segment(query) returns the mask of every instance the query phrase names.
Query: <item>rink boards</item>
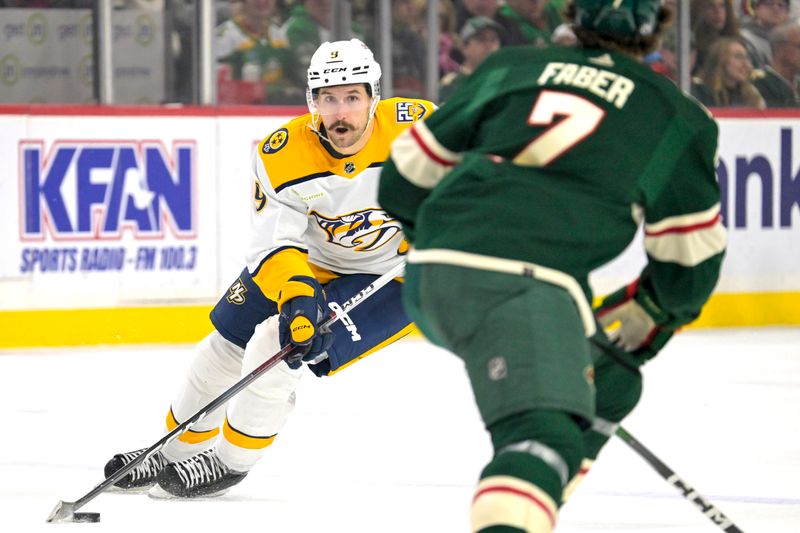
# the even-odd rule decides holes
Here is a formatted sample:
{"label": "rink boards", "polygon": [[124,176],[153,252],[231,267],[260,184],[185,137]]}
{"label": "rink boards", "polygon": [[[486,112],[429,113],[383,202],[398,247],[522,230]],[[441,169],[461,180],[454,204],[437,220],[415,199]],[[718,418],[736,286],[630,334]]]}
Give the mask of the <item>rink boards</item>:
{"label": "rink boards", "polygon": [[[211,329],[207,316],[212,305],[241,270],[251,202],[250,156],[256,143],[304,108],[254,108],[74,107],[0,106],[0,155],[5,163],[0,185],[0,246],[0,319],[4,326],[0,347],[153,342],[195,342]],[[800,154],[800,114],[720,112],[720,159],[717,172],[722,191],[722,209],[730,241],[719,287],[695,327],[800,324]],[[596,273],[591,280],[597,294],[608,292],[633,279],[645,260],[638,239],[625,255]]]}

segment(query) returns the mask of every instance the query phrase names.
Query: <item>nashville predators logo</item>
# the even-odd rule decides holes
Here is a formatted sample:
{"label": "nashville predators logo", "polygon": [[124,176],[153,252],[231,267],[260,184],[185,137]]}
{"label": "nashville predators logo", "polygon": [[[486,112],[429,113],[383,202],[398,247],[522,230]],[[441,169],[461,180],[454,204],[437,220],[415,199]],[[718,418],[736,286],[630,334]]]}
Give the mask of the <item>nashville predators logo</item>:
{"label": "nashville predators logo", "polygon": [[242,279],[238,279],[229,289],[229,293],[226,298],[229,303],[237,305],[241,305],[245,303],[245,293],[247,292],[247,288],[241,280]]}
{"label": "nashville predators logo", "polygon": [[378,209],[368,209],[334,218],[329,218],[315,211],[311,212],[320,228],[326,233],[328,242],[360,252],[374,251],[384,245],[401,232],[401,227],[398,221],[390,217],[385,211]]}
{"label": "nashville predators logo", "polygon": [[280,150],[286,143],[288,139],[288,129],[282,128],[271,134],[262,147],[262,153],[267,154],[274,153]]}
{"label": "nashville predators logo", "polygon": [[396,103],[396,119],[398,123],[416,122],[424,117],[427,111],[427,109],[420,103],[412,101],[404,101]]}

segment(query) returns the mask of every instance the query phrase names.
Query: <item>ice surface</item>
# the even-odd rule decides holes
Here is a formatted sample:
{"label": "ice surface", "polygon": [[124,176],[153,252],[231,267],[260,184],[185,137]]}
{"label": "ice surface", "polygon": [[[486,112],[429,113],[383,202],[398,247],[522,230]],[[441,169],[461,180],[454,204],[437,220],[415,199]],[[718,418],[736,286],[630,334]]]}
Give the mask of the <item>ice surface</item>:
{"label": "ice surface", "polygon": [[[184,528],[197,532],[255,530],[279,533],[466,533],[468,508],[476,478],[491,452],[459,360],[419,339],[399,342],[331,378],[319,380],[308,373],[299,386],[297,409],[262,461],[243,482],[221,499],[192,501],[155,501],[142,494],[103,493],[80,510],[101,513],[100,524],[45,524],[45,520],[59,500],[75,501],[102,481],[102,466],[115,453],[150,445],[160,438],[164,414],[191,359],[191,347],[81,348],[0,352],[0,414],[5,425],[0,442],[0,530],[8,532],[59,531],[124,532]],[[624,426],[747,533],[794,533],[800,531],[800,328],[780,329],[692,330],[678,335],[666,350],[645,368],[645,393],[642,401]],[[590,475],[561,513],[557,533],[635,532],[640,533],[712,533],[721,531],[620,441],[614,440],[604,451]]]}

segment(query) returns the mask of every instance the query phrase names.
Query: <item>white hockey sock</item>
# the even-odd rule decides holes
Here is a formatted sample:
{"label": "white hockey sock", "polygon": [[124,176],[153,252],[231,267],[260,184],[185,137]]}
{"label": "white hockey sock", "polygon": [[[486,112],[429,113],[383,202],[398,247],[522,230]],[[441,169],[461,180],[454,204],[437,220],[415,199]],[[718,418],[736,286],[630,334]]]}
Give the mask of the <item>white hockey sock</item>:
{"label": "white hockey sock", "polygon": [[579,471],[570,481],[565,487],[562,496],[562,502],[566,503],[580,484],[584,480],[590,469],[594,461],[585,457],[582,461]]}
{"label": "white hockey sock", "polygon": [[[217,452],[221,460],[232,469],[241,472],[249,471],[261,457],[265,449],[284,425],[295,404],[295,390],[302,375],[303,369],[293,370],[281,361],[276,366],[253,382],[233,399],[229,405],[222,435],[217,440]],[[250,372],[280,350],[278,338],[278,316],[273,316],[258,325],[245,351],[242,369],[242,376]]]}
{"label": "white hockey sock", "polygon": [[[240,377],[244,350],[226,340],[215,330],[202,340],[195,348],[195,357],[190,367],[183,384],[167,415],[166,425],[168,430],[185,421],[235,383]],[[188,431],[162,448],[162,452],[170,461],[179,461],[197,454],[210,447],[213,443],[225,414],[225,406],[221,406],[196,424]]]}
{"label": "white hockey sock", "polygon": [[519,529],[528,533],[551,533],[555,525],[557,513],[557,505],[550,496],[534,484],[515,477],[498,475],[486,477],[480,481],[473,500],[470,514],[471,532],[478,533],[493,526],[505,526]]}

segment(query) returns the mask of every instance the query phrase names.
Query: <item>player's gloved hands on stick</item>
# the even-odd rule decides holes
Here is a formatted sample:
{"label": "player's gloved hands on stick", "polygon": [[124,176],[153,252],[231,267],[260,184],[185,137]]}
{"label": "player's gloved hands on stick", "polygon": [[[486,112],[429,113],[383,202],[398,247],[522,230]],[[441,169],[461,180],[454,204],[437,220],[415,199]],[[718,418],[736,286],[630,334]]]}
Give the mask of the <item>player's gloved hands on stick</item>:
{"label": "player's gloved hands on stick", "polygon": [[610,341],[618,347],[643,359],[649,359],[656,355],[671,337],[673,333],[672,328],[665,328],[660,325],[666,322],[667,318],[657,305],[645,294],[637,289],[639,285],[635,282],[608,295],[594,312],[599,324],[606,332]]}
{"label": "player's gloved hands on stick", "polygon": [[322,330],[320,323],[325,317],[327,308],[324,290],[315,278],[307,276],[294,276],[282,286],[278,297],[279,321],[279,340],[281,345],[291,344],[300,349],[298,354],[287,358],[287,364],[293,368],[299,368],[303,361],[312,361],[329,348],[334,340],[334,334],[328,330]]}

